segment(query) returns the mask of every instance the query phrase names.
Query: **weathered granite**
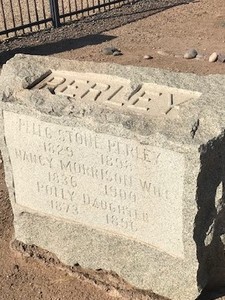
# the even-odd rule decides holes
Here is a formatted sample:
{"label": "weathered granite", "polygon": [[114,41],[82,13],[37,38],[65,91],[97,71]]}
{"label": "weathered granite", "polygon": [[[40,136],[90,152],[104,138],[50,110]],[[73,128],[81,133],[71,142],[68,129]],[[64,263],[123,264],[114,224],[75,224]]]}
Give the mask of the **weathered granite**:
{"label": "weathered granite", "polygon": [[63,263],[70,265],[77,263],[84,267],[112,270],[137,287],[148,289],[172,299],[194,299],[207,284],[223,285],[225,281],[224,236],[225,232],[223,194],[225,158],[224,137],[225,116],[224,111],[225,76],[217,75],[203,77],[191,74],[177,74],[162,70],[86,62],[58,60],[54,58],[17,55],[3,66],[0,83],[1,111],[1,145],[8,188],[14,214],[15,238],[27,244],[35,244],[56,254]]}

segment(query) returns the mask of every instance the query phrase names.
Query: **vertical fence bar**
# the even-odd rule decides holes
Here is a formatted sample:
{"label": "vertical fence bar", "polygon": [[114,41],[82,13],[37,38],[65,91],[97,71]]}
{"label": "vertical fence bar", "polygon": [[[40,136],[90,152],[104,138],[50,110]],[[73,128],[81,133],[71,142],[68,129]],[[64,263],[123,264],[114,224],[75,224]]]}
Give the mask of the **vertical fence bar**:
{"label": "vertical fence bar", "polygon": [[59,9],[58,0],[50,0],[50,6],[52,21],[54,28],[60,27],[61,23],[60,22]]}
{"label": "vertical fence bar", "polygon": [[[12,1],[10,0],[10,7],[12,19],[14,29],[16,27],[15,20],[14,12],[13,8]],[[17,33],[15,30],[15,34],[17,37]]]}
{"label": "vertical fence bar", "polygon": [[100,5],[100,3],[101,5],[100,0],[97,1],[98,5],[98,10],[100,13],[101,10]]}
{"label": "vertical fence bar", "polygon": [[[20,16],[21,25],[23,26],[24,25],[23,18],[22,9],[20,0],[18,0],[18,4]],[[22,30],[24,34],[25,32],[24,27]]]}
{"label": "vertical fence bar", "polygon": [[[72,12],[71,8],[71,4],[70,0],[68,0],[69,11],[70,15],[71,13]],[[72,15],[71,15],[70,16],[70,21],[72,21]]]}
{"label": "vertical fence bar", "polygon": [[[78,9],[77,0],[75,0],[74,4],[75,8],[75,10],[77,13]],[[76,13],[76,18],[78,18],[78,14]]]}
{"label": "vertical fence bar", "polygon": [[[4,29],[7,30],[6,18],[3,4],[2,0],[0,0],[1,7],[3,19]],[[9,36],[7,32],[6,36],[8,37]]]}
{"label": "vertical fence bar", "polygon": [[[38,13],[36,0],[34,0],[34,6],[36,19],[37,23],[39,20],[39,18]],[[38,25],[38,29],[40,29],[40,25],[38,24],[37,27]]]}
{"label": "vertical fence bar", "polygon": [[112,7],[111,2],[111,0],[108,0],[109,6],[108,5],[109,9],[110,11],[111,9],[111,5]]}
{"label": "vertical fence bar", "polygon": [[82,17],[84,17],[84,15],[83,8],[84,10],[83,4],[83,0],[81,0],[81,7],[82,13]]}
{"label": "vertical fence bar", "polygon": [[89,6],[89,0],[86,1],[87,9],[88,9],[87,11],[88,17],[90,15]]}
{"label": "vertical fence bar", "polygon": [[[64,15],[65,14],[64,1],[65,0],[61,0],[62,11],[62,15]],[[63,17],[63,21],[65,24],[65,17]]]}
{"label": "vertical fence bar", "polygon": [[[46,15],[45,4],[44,0],[42,0],[42,11],[44,19],[46,20]],[[47,22],[45,22],[45,28],[47,28]]]}
{"label": "vertical fence bar", "polygon": [[106,11],[106,2],[107,1],[103,0],[104,7],[104,11]]}
{"label": "vertical fence bar", "polygon": [[[94,8],[95,4],[95,1],[93,0],[92,1],[92,5]],[[93,9],[93,13],[95,13],[95,9]]]}
{"label": "vertical fence bar", "polygon": [[[27,10],[28,17],[29,23],[31,23],[31,19],[30,10],[29,2],[30,1],[26,0]],[[32,33],[32,26],[30,26],[30,30]]]}

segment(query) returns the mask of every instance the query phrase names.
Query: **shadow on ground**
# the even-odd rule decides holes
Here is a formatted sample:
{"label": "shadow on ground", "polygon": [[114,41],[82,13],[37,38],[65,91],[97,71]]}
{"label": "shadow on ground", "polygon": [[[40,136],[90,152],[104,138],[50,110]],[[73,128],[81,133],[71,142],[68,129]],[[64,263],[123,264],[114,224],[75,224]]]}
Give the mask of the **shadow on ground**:
{"label": "shadow on ground", "polygon": [[90,45],[96,45],[117,37],[102,35],[100,34],[102,33],[141,19],[151,16],[171,8],[182,5],[184,5],[197,1],[191,0],[164,0],[160,1],[156,0],[139,0],[127,5],[91,16],[86,17],[70,24],[56,29],[50,29],[41,31],[18,38],[10,39],[0,43],[0,65],[4,64],[9,59],[18,53],[41,55],[49,55],[83,47]]}
{"label": "shadow on ground", "polygon": [[92,35],[90,35],[82,37],[75,39],[67,39],[59,41],[49,43],[45,43],[33,46],[34,45],[28,45],[28,46],[23,48],[23,47],[16,48],[8,51],[3,51],[0,55],[0,65],[4,63],[9,59],[13,57],[16,53],[28,54],[33,55],[51,55],[57,53],[68,51],[88,46],[89,45],[95,45],[100,44],[104,42],[112,40],[116,38],[115,36],[96,34]]}

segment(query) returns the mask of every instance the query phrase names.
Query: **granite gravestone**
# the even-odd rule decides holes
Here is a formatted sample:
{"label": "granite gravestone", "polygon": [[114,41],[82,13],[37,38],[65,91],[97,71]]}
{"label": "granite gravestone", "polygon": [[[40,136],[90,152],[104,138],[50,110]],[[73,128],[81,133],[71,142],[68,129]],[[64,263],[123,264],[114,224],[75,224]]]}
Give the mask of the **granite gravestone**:
{"label": "granite gravestone", "polygon": [[137,287],[147,289],[174,299],[194,299],[205,286],[211,282],[224,285],[224,271],[223,238],[224,234],[223,201],[224,140],[223,133],[224,115],[222,110],[224,89],[218,82],[225,82],[225,76],[202,77],[188,74],[176,74],[158,70],[115,65],[65,61],[52,58],[17,55],[3,67],[0,86],[1,104],[1,147],[3,155],[7,184],[14,214],[15,238],[27,244],[34,244],[55,253],[63,263],[70,265],[77,263],[84,267],[112,270]]}

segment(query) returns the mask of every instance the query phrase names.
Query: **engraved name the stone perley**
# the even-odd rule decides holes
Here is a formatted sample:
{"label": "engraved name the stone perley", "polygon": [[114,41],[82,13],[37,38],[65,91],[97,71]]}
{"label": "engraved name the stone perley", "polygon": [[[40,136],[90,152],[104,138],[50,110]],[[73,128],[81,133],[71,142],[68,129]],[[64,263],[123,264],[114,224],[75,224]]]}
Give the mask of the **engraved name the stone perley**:
{"label": "engraved name the stone perley", "polygon": [[157,147],[142,145],[137,141],[95,132],[82,127],[75,127],[63,126],[40,121],[32,117],[4,111],[4,122],[5,138],[9,153],[12,166],[16,203],[20,205],[40,212],[78,222],[84,225],[135,239],[140,242],[146,243],[176,257],[183,257],[184,254],[182,236],[183,223],[182,216],[182,204],[184,165],[183,155],[172,151]]}
{"label": "engraved name the stone perley", "polygon": [[151,83],[143,83],[134,91],[127,95],[127,91],[130,83],[129,80],[119,77],[103,74],[83,73],[59,71],[49,71],[41,78],[37,84],[33,84],[31,88],[40,89],[49,89],[52,93],[62,95],[81,100],[88,101],[95,101],[111,105],[115,105],[124,109],[130,109],[144,113],[150,116],[167,116],[173,118],[179,116],[179,108],[181,104],[187,101],[199,98],[202,93],[192,91],[164,86]]}

